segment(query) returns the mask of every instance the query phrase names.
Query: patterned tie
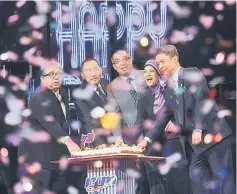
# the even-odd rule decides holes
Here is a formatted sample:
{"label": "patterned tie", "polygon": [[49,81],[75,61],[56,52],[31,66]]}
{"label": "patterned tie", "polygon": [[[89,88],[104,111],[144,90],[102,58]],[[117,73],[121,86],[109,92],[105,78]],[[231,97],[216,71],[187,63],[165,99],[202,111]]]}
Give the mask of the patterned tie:
{"label": "patterned tie", "polygon": [[134,100],[136,107],[138,103],[137,94],[137,93],[134,87],[131,82],[132,80],[132,78],[128,77],[126,81],[127,82],[129,87],[129,91],[131,95]]}

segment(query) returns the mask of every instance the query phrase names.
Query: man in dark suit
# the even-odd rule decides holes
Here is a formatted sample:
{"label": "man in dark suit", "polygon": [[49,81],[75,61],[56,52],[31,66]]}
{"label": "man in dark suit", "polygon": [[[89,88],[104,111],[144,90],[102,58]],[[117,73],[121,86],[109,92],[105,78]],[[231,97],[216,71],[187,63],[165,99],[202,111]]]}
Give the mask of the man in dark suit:
{"label": "man in dark suit", "polygon": [[106,137],[102,136],[97,136],[95,135],[93,130],[101,127],[100,121],[96,117],[91,114],[91,111],[97,107],[99,107],[104,108],[104,107],[107,103],[107,93],[105,89],[107,82],[105,79],[102,79],[102,70],[97,60],[93,59],[88,59],[83,62],[81,69],[81,75],[83,79],[83,81],[79,89],[84,90],[88,87],[92,88],[91,89],[91,95],[87,99],[83,98],[83,99],[79,97],[80,98],[75,99],[75,105],[77,112],[78,117],[81,122],[81,134],[84,135],[94,135],[94,139],[94,142],[89,141],[89,142],[81,137],[81,143],[85,145],[81,145],[83,146],[87,146],[88,147],[98,145],[104,143],[106,143],[105,140]]}
{"label": "man in dark suit", "polygon": [[[203,194],[216,193],[220,194],[231,193],[231,194],[235,193],[231,147],[231,136],[232,132],[224,118],[217,117],[219,109],[214,100],[209,97],[209,90],[204,75],[196,68],[182,68],[179,63],[179,56],[176,48],[172,45],[167,45],[158,49],[156,60],[161,73],[169,79],[167,81],[168,85],[163,92],[164,97],[175,116],[175,121],[180,127],[182,132],[186,135],[187,139],[186,149],[192,152],[189,156],[191,163],[189,169],[190,176],[192,183],[192,189],[194,194]],[[164,130],[164,124],[168,119],[157,119],[155,133],[150,133],[150,139],[153,136],[161,135],[160,131]],[[147,140],[143,140],[139,145],[139,147],[146,147],[147,143]],[[220,138],[210,142],[208,138],[216,136],[217,134]],[[166,116],[169,118],[171,114],[169,111]]]}
{"label": "man in dark suit", "polygon": [[[31,110],[31,114],[26,119],[26,121],[23,126],[21,137],[21,142],[19,146],[19,156],[25,157],[24,165],[21,165],[21,170],[27,171],[26,177],[27,176],[32,179],[33,189],[33,193],[42,193],[43,190],[47,189],[59,194],[63,194],[67,193],[66,178],[66,171],[61,171],[58,164],[51,163],[51,161],[58,160],[65,156],[69,156],[71,152],[78,151],[80,150],[77,144],[76,145],[68,135],[68,126],[67,122],[69,116],[67,96],[64,90],[61,88],[63,76],[61,65],[53,61],[51,65],[41,69],[41,85],[37,90],[35,94],[31,97],[28,108]],[[35,163],[39,163],[41,167],[40,171],[33,173],[26,168]],[[38,140],[35,140],[36,136]]]}

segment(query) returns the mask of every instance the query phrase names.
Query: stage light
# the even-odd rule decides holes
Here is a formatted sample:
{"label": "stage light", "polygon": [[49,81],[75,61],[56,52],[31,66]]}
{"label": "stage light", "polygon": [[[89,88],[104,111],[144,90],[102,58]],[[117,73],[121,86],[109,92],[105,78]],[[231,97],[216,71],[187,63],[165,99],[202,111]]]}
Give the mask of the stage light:
{"label": "stage light", "polygon": [[140,43],[143,47],[147,47],[149,45],[149,41],[147,37],[142,37],[140,41]]}

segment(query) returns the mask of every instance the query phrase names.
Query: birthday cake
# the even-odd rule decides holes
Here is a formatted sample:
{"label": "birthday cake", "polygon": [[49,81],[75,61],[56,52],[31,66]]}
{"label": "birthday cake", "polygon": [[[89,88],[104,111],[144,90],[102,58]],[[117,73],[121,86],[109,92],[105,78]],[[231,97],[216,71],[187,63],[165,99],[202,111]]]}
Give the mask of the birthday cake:
{"label": "birthday cake", "polygon": [[118,146],[112,145],[108,146],[104,144],[100,145],[95,148],[84,148],[80,151],[78,152],[74,152],[73,151],[72,156],[81,157],[86,157],[101,156],[105,155],[122,154],[126,155],[133,154],[142,154],[143,150],[142,149],[135,146],[129,146],[125,144]]}

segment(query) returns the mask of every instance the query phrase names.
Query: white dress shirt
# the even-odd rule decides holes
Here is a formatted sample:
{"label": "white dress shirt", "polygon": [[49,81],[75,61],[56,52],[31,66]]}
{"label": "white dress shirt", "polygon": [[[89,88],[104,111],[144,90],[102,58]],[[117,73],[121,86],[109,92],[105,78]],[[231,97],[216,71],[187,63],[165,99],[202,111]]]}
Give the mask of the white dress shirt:
{"label": "white dress shirt", "polygon": [[[62,102],[62,97],[59,92],[59,89],[56,93],[55,91],[54,93],[58,99],[60,103],[62,109],[65,119],[66,120],[67,120],[66,117],[66,107],[63,101]],[[67,136],[64,136],[66,137],[62,137],[58,139],[59,142],[65,144],[65,141],[69,138],[71,137]]]}

